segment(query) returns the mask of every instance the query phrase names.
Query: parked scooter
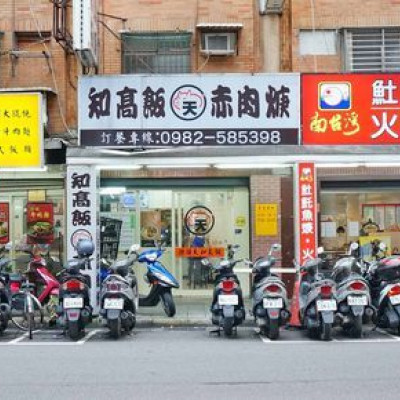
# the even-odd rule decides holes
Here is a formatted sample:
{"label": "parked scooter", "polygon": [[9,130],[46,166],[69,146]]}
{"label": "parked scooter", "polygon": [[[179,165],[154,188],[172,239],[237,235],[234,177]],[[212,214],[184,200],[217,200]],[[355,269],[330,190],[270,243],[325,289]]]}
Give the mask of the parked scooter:
{"label": "parked scooter", "polygon": [[378,327],[386,329],[393,329],[400,335],[400,256],[390,256],[378,260],[370,265],[366,273],[366,279],[370,286],[373,305],[376,307],[377,311],[375,322]]}
{"label": "parked scooter", "polygon": [[355,338],[361,338],[362,334],[362,329],[363,319],[370,319],[374,314],[374,309],[371,303],[371,299],[370,292],[367,281],[361,276],[361,266],[357,256],[359,247],[357,243],[352,243],[350,247],[350,257],[346,257],[342,258],[336,262],[333,268],[332,277],[336,284],[336,297],[338,308],[335,318],[336,323],[340,325],[346,333]]}
{"label": "parked scooter", "polygon": [[[35,289],[34,293],[42,305],[46,306],[49,317],[49,324],[55,323],[57,316],[56,310],[59,300],[59,289],[60,285],[57,279],[50,272],[47,268],[47,264],[45,258],[42,256],[38,247],[34,245],[32,250],[25,250],[24,252],[30,255],[30,259],[27,268],[26,274],[30,282],[31,282],[35,285]],[[17,273],[11,273],[9,277],[9,285],[12,296],[12,308],[20,311],[23,307],[24,301],[24,293],[20,290],[24,280],[21,274]]]}
{"label": "parked scooter", "polygon": [[9,275],[7,270],[10,262],[9,258],[3,257],[4,248],[0,250],[0,334],[4,332],[7,329],[11,311],[11,294],[8,286],[9,282]]}
{"label": "parked scooter", "polygon": [[59,299],[60,302],[58,312],[59,317],[58,322],[64,329],[64,332],[67,333],[72,340],[77,340],[82,334],[86,325],[92,320],[92,308],[90,304],[90,290],[91,284],[89,276],[81,273],[81,270],[91,269],[91,261],[90,257],[93,253],[94,249],[94,245],[92,241],[84,239],[78,241],[76,246],[77,254],[77,258],[68,261],[67,265],[61,275],[60,278],[61,287]]}
{"label": "parked scooter", "polygon": [[152,249],[144,251],[138,255],[138,263],[146,263],[147,268],[147,272],[144,276],[145,281],[152,287],[149,293],[146,297],[139,297],[139,307],[157,306],[161,299],[161,301],[165,312],[168,317],[173,317],[176,312],[176,307],[173,298],[171,288],[179,288],[179,284],[175,277],[174,277],[158,259],[162,256],[165,250],[160,243],[157,249]]}
{"label": "parked scooter", "polygon": [[334,321],[334,314],[337,309],[337,305],[335,297],[335,282],[330,279],[326,279],[320,274],[318,270],[323,261],[320,257],[315,259],[309,260],[299,269],[301,273],[299,298],[300,318],[303,327],[307,329],[308,335],[312,338],[321,338],[327,341],[332,340],[332,329]]}
{"label": "parked scooter", "polygon": [[217,273],[214,283],[215,286],[213,294],[213,300],[210,308],[212,315],[212,323],[218,326],[218,334],[222,328],[226,336],[231,336],[236,328],[245,320],[245,312],[242,293],[239,280],[237,276],[233,271],[234,266],[238,263],[244,261],[241,259],[235,260],[234,257],[239,247],[238,245],[227,245],[227,258],[212,266],[211,262],[207,259],[202,260],[203,265],[212,267]]}
{"label": "parked scooter", "polygon": [[273,253],[281,249],[281,244],[273,244],[267,256],[258,258],[254,263],[247,260],[244,262],[252,268],[253,279],[252,298],[252,312],[256,322],[260,329],[260,333],[267,336],[272,340],[279,339],[279,328],[288,322],[290,317],[290,313],[288,309],[288,299],[285,285],[278,276],[271,274],[271,269],[275,264],[276,260]]}
{"label": "parked scooter", "polygon": [[121,335],[122,329],[129,332],[133,329],[136,323],[136,314],[139,298],[136,277],[131,268],[138,256],[139,245],[133,245],[129,251],[126,259],[116,262],[110,266],[110,272],[103,282],[100,297],[100,313],[109,329],[112,337],[118,339]]}

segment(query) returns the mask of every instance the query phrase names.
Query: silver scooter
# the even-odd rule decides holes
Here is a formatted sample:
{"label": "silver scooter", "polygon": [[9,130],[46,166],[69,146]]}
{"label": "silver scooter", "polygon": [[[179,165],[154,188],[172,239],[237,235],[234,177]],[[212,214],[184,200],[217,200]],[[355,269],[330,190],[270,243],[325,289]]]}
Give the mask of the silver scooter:
{"label": "silver scooter", "polygon": [[324,260],[320,258],[309,260],[301,267],[300,289],[299,298],[300,319],[303,327],[307,329],[308,335],[312,338],[320,338],[327,341],[332,340],[332,329],[334,322],[334,314],[337,309],[337,304],[335,296],[335,282],[330,279],[325,279],[319,272],[319,268]]}
{"label": "silver scooter", "polygon": [[137,259],[137,252],[139,249],[139,245],[132,245],[129,251],[126,259],[118,261],[111,265],[110,269],[111,273],[103,280],[100,295],[100,314],[104,321],[105,325],[109,328],[111,337],[118,339],[121,335],[123,329],[128,332],[132,330],[136,323],[136,314],[139,303],[139,297],[136,277],[131,267]]}
{"label": "silver scooter", "polygon": [[279,328],[288,322],[290,315],[286,288],[285,285],[279,277],[271,273],[271,269],[275,264],[276,260],[273,253],[281,249],[281,244],[273,244],[270,249],[269,254],[265,257],[261,257],[253,263],[248,260],[244,260],[246,264],[252,267],[253,282],[252,297],[252,312],[257,325],[260,329],[260,333],[267,336],[272,340],[279,339]]}
{"label": "silver scooter", "polygon": [[362,338],[362,329],[363,319],[368,320],[372,318],[375,313],[374,307],[372,305],[369,287],[367,282],[362,276],[362,267],[356,255],[359,247],[357,243],[350,244],[350,256],[339,259],[334,265],[332,273],[332,277],[336,284],[336,297],[338,309],[335,315],[335,322],[342,327],[344,331],[354,338]]}

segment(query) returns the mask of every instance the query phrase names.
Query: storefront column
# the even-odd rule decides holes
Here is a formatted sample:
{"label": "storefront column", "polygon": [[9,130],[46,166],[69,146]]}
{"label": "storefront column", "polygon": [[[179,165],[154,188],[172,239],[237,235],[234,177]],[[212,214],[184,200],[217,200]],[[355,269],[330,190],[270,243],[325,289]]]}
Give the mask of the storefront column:
{"label": "storefront column", "polygon": [[[265,256],[273,243],[281,243],[281,221],[280,217],[281,213],[281,177],[270,175],[252,175],[250,178],[250,191],[251,213],[252,226],[251,233],[251,255],[253,260],[261,256]],[[256,233],[255,224],[255,214],[256,204],[277,204],[278,211],[277,236],[258,236]]]}
{"label": "storefront column", "polygon": [[91,287],[90,300],[94,313],[97,314],[99,307],[99,300],[98,296],[99,288],[98,276],[99,260],[99,220],[98,216],[99,204],[99,183],[98,172],[94,166],[72,165],[68,165],[67,170],[66,182],[65,186],[67,202],[67,235],[66,233],[67,258],[70,259],[77,255],[76,246],[77,242],[81,239],[88,239],[94,242],[95,246],[95,250],[92,256],[91,269],[83,272],[91,277]]}

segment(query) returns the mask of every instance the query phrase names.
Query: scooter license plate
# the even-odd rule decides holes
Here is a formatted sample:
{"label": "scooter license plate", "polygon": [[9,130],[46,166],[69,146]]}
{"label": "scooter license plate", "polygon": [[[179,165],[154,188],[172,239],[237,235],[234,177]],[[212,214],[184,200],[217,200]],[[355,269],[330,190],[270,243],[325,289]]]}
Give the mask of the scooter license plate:
{"label": "scooter license plate", "polygon": [[396,296],[391,296],[390,299],[390,301],[392,305],[396,305],[400,304],[400,295],[394,295]]}
{"label": "scooter license plate", "polygon": [[334,300],[317,300],[317,304],[316,302],[318,312],[319,311],[336,311],[337,307],[336,301]]}
{"label": "scooter license plate", "polygon": [[104,309],[113,309],[122,310],[124,305],[124,300],[122,299],[114,299],[107,298],[104,302]]}
{"label": "scooter license plate", "polygon": [[368,303],[367,296],[348,296],[347,299],[348,305],[351,306],[364,306],[368,305]]}
{"label": "scooter license plate", "polygon": [[272,308],[283,308],[283,302],[282,298],[273,299],[271,298],[264,298],[263,301],[263,308],[267,308],[265,309]]}
{"label": "scooter license plate", "polygon": [[231,305],[238,305],[239,299],[238,300],[238,295],[219,295],[218,298],[218,303],[220,306]]}
{"label": "scooter license plate", "polygon": [[64,298],[63,301],[63,308],[66,309],[74,309],[79,308],[77,309],[83,308],[83,298]]}

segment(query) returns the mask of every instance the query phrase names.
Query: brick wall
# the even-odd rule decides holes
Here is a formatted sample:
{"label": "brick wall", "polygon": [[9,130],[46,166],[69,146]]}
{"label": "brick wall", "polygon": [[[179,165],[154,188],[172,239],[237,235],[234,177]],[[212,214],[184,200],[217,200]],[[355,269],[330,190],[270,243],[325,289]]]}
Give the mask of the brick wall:
{"label": "brick wall", "polygon": [[[99,12],[121,18],[117,19],[106,16],[100,16],[99,30],[100,52],[100,74],[121,74],[121,42],[118,37],[122,31],[189,31],[193,33],[192,50],[192,72],[257,72],[260,68],[260,45],[258,13],[256,2],[249,0],[99,0]],[[74,55],[66,55],[60,46],[52,39],[46,42],[47,49],[38,39],[28,46],[29,54],[17,59],[10,56],[10,51],[18,49],[18,44],[13,37],[13,32],[20,32],[36,34],[38,29],[44,33],[53,32],[53,6],[49,0],[1,0],[0,5],[0,31],[5,32],[1,42],[0,71],[0,87],[10,88],[21,87],[48,87],[58,94],[48,96],[49,123],[48,128],[50,135],[57,135],[66,131],[61,115],[61,111],[69,128],[77,129],[76,98],[77,77],[82,73]],[[199,54],[199,36],[195,26],[202,22],[225,23],[240,23],[244,25],[239,34],[239,52],[237,56],[207,58]],[[46,49],[50,54],[49,63],[39,54]],[[72,9],[68,8],[69,29],[72,33],[71,19]]]}
{"label": "brick wall", "polygon": [[[250,178],[250,196],[252,229],[251,230],[251,255],[253,260],[261,256],[265,256],[272,243],[281,243],[281,228],[280,224],[281,218],[281,179],[279,176],[269,175],[252,175]],[[275,237],[255,236],[255,205],[258,203],[278,203],[278,235]]]}
{"label": "brick wall", "polygon": [[[298,37],[300,29],[336,29],[362,27],[387,27],[400,25],[400,0],[344,0],[340,1],[334,0],[291,0],[291,31],[292,47],[291,49],[287,46],[285,50],[284,61],[288,64],[289,54],[291,50],[293,71],[308,72],[339,72],[341,67],[340,52],[335,56],[300,56],[299,51]],[[313,14],[311,4],[314,4],[314,19]]]}

